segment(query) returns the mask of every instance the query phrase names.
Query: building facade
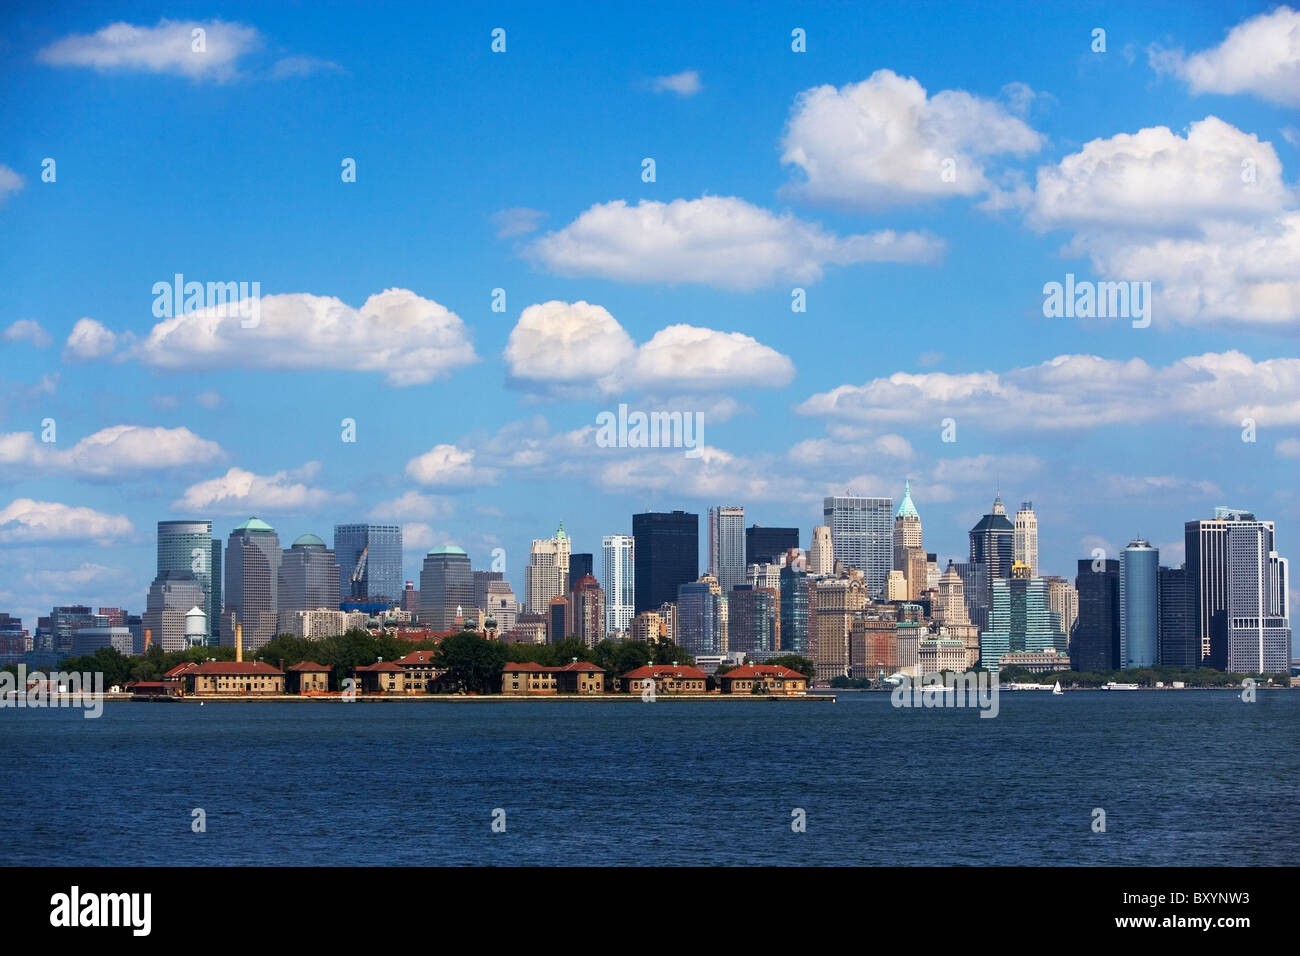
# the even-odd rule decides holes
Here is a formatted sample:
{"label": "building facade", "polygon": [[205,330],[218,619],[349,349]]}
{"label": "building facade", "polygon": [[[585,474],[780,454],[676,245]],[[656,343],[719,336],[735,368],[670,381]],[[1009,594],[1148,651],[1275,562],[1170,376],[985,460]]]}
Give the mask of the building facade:
{"label": "building facade", "polygon": [[634,538],[629,535],[615,534],[602,537],[602,585],[605,594],[606,610],[606,631],[613,634],[625,634],[629,631],[635,612],[635,555]]}
{"label": "building facade", "polygon": [[829,496],[824,499],[824,520],[830,531],[833,559],[847,569],[857,569],[863,572],[868,594],[872,600],[885,600],[888,576],[893,567],[893,518],[892,497]]}
{"label": "building facade", "polygon": [[678,586],[694,582],[699,578],[699,515],[678,510],[670,513],[645,513],[633,515],[633,532],[635,556],[634,583],[634,612],[657,611],[663,604],[676,602]]}
{"label": "building facade", "polygon": [[340,569],[339,601],[351,600],[395,604],[400,601],[404,588],[402,531],[400,525],[362,523],[338,525],[334,527],[334,555]]}
{"label": "building facade", "polygon": [[1158,662],[1159,632],[1159,552],[1143,539],[1134,538],[1120,555],[1119,598],[1120,626],[1120,668],[1125,669],[1154,667]]}
{"label": "building facade", "polygon": [[708,512],[708,574],[716,579],[724,594],[728,594],[736,586],[745,583],[744,575],[746,566],[744,516],[744,507],[734,505],[711,507]]}
{"label": "building facade", "polygon": [[279,572],[283,555],[278,536],[270,525],[255,517],[251,517],[231,531],[227,543],[224,562],[225,582],[224,594],[225,608],[222,615],[221,644],[235,646],[235,622],[242,623],[244,648],[253,652],[275,638],[278,621]]}

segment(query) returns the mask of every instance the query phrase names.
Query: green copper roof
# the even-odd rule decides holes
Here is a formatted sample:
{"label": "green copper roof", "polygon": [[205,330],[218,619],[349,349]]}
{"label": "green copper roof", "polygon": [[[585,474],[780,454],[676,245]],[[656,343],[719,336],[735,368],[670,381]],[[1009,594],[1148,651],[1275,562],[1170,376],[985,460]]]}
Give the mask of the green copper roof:
{"label": "green copper roof", "polygon": [[919,519],[919,514],[916,509],[910,496],[910,481],[905,483],[905,493],[897,513],[897,517],[914,518]]}
{"label": "green copper roof", "polygon": [[296,539],[293,543],[292,547],[300,547],[314,546],[325,547],[324,541],[319,537],[313,534],[304,534]]}
{"label": "green copper roof", "polygon": [[560,521],[557,531],[556,535],[556,539],[562,540],[566,538],[567,536],[564,530],[563,521]]}
{"label": "green copper roof", "polygon": [[235,531],[247,530],[252,531],[264,531],[271,532],[275,530],[267,523],[256,517],[251,517],[243,523],[235,527]]}
{"label": "green copper roof", "polygon": [[429,555],[464,555],[467,553],[462,549],[453,545],[446,545],[433,548],[426,553]]}

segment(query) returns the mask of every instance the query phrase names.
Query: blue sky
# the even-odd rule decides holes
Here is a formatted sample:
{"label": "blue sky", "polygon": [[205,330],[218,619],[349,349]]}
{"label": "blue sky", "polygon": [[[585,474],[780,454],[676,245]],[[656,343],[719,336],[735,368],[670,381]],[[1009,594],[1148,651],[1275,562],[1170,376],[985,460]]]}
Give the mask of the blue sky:
{"label": "blue sky", "polygon": [[[395,520],[407,527],[407,578],[429,546],[457,542],[481,568],[499,546],[519,591],[529,543],[564,521],[579,551],[598,551],[601,534],[629,531],[632,512],[743,503],[749,523],[799,526],[805,545],[827,492],[900,495],[909,477],[929,550],[956,557],[999,486],[1010,507],[1031,498],[1039,517],[1043,571],[1073,575],[1076,559],[1143,535],[1179,564],[1183,522],[1227,503],[1276,520],[1281,553],[1295,555],[1300,449],[1300,198],[1300,13],[1259,3],[1195,4],[658,4],[651,10],[497,5],[487,12],[408,7],[197,4],[9,5],[0,20],[0,340],[5,372],[0,391],[0,607],[30,617],[71,600],[143,609],[158,519],[211,516],[221,537],[250,513],[271,521],[284,542],[352,520]],[[260,282],[259,327],[183,317],[163,336],[151,288],[178,272],[193,280]],[[618,406],[702,412],[708,453],[595,446],[595,415]],[[1043,285],[1066,277],[1152,282],[1152,320],[1044,318]],[[356,420],[356,442],[340,440],[343,418]],[[957,441],[941,442],[941,420],[952,417]],[[805,289],[806,312],[791,311],[793,288]],[[806,52],[791,51],[793,28],[806,31]],[[356,160],[356,182],[341,181],[343,159]],[[506,30],[505,53],[490,50],[496,27]],[[505,289],[506,311],[492,311],[492,289]]]}

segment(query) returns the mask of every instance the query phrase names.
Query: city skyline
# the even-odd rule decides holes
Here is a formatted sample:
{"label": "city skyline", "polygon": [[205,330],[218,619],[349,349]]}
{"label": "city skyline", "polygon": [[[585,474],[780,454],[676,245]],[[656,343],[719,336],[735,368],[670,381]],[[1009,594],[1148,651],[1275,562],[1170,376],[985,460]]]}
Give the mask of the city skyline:
{"label": "city skyline", "polygon": [[[402,528],[402,580],[416,580],[430,548],[460,546],[479,569],[504,548],[507,579],[522,602],[528,543],[562,522],[584,553],[631,529],[631,514],[743,505],[746,524],[797,528],[806,547],[826,496],[901,498],[906,480],[925,518],[926,550],[964,562],[967,535],[998,491],[1007,503],[1034,502],[1041,573],[1066,575],[1098,546],[1114,557],[1140,536],[1173,568],[1184,559],[1184,523],[1232,505],[1276,521],[1279,553],[1297,554],[1300,362],[1295,356],[1296,193],[1300,143],[1289,93],[1264,83],[1226,88],[1212,77],[1253,23],[1283,27],[1300,13],[1252,4],[1207,4],[1172,25],[1160,11],[1107,11],[1104,25],[1062,9],[1031,19],[981,6],[978,32],[892,10],[804,10],[741,21],[719,9],[648,18],[507,9],[508,50],[492,53],[488,25],[471,12],[404,12],[405,44],[378,44],[351,9],[317,20],[238,3],[200,24],[212,42],[208,60],[168,57],[176,41],[153,13],[121,14],[141,31],[139,49],[115,51],[101,10],[13,13],[0,156],[0,343],[7,371],[0,397],[0,606],[29,622],[63,604],[146,607],[162,520],[211,520],[214,544],[252,515],[276,528],[281,546],[345,522]],[[1125,320],[1044,316],[1045,285],[1151,280],[1150,328]],[[700,416],[703,449],[598,444],[597,418],[622,406]],[[189,281],[257,287],[257,308],[207,337],[173,290]],[[883,153],[859,155],[833,131],[897,114],[926,120]],[[1159,252],[1172,241],[1221,268],[1183,272]],[[578,44],[596,84],[553,69]],[[1270,247],[1276,277],[1225,250]],[[689,228],[725,225],[722,256]],[[1096,192],[1080,168],[1107,171],[1118,195]],[[990,36],[1024,54],[990,68]],[[96,103],[93,117],[65,109],[70,99]],[[807,53],[791,50],[792,28],[807,31]],[[1168,194],[1144,195],[1152,178],[1173,184]]]}

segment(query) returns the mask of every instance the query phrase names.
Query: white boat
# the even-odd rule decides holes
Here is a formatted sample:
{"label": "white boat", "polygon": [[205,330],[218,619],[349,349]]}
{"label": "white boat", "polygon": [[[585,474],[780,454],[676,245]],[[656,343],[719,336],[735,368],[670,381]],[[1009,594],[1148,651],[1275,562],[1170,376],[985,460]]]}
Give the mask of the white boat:
{"label": "white boat", "polygon": [[1104,685],[1102,689],[1111,690],[1130,690],[1135,691],[1139,689],[1139,685],[1135,683],[1119,683],[1112,681]]}
{"label": "white boat", "polygon": [[1052,695],[1063,695],[1063,691],[1059,681],[1057,681],[1054,686],[1052,690]]}

